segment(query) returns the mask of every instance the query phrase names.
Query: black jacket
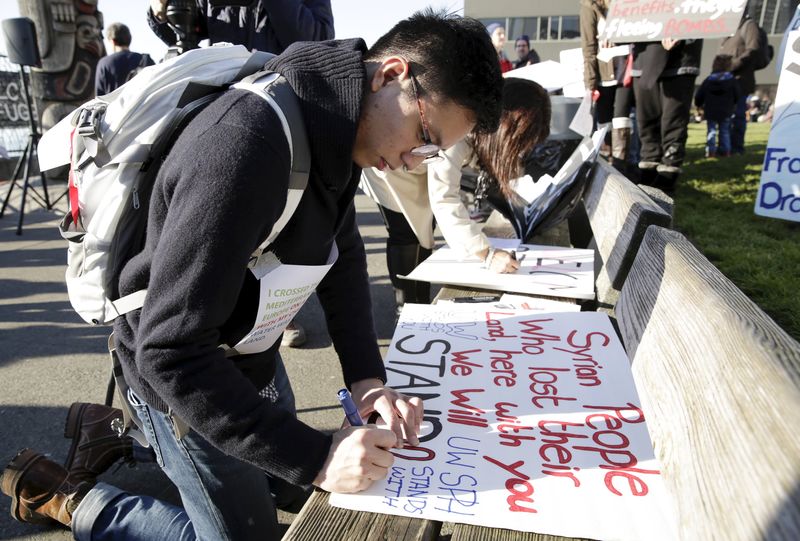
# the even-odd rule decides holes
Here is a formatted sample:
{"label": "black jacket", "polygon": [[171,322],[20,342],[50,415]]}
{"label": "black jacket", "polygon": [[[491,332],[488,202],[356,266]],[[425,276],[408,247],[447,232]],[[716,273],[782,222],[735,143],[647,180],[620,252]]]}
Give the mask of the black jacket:
{"label": "black jacket", "polygon": [[[288,146],[280,122],[271,107],[259,96],[244,90],[229,90],[204,110],[183,131],[159,172],[151,198],[146,248],[124,267],[119,285],[122,296],[146,287],[148,291],[143,308],[116,320],[115,329],[124,373],[130,386],[150,405],[164,412],[168,407],[220,450],[297,483],[309,484],[322,467],[332,439],[288,415],[277,412],[257,394],[272,378],[277,345],[265,353],[226,358],[218,344],[236,344],[252,327],[258,302],[257,281],[245,267],[250,255],[265,238],[283,209],[287,193],[290,161]],[[366,49],[363,40],[296,43],[266,66],[284,75],[300,99],[313,162],[308,186],[295,213],[270,248],[284,264],[324,265],[333,242],[337,241],[340,257],[317,290],[347,384],[370,377],[386,378],[374,330],[365,252],[355,221],[354,198],[361,172],[351,159],[366,79],[362,56]]]}
{"label": "black jacket", "polygon": [[741,94],[739,83],[731,72],[714,72],[704,80],[695,95],[695,106],[703,108],[706,119],[718,122],[730,117]]}
{"label": "black jacket", "polygon": [[684,75],[698,76],[699,71],[703,40],[680,40],[670,51],[666,51],[660,42],[645,42],[635,43],[633,48],[634,60],[632,72],[632,76],[640,78],[640,84],[644,87],[652,86],[654,82],[660,79]]}
{"label": "black jacket", "polygon": [[[208,0],[196,0],[198,24],[198,39],[209,39],[212,43],[227,42],[243,45],[250,50],[254,49],[277,54],[282,52],[291,44],[297,41],[321,41],[335,38],[332,8],[330,0],[254,0],[249,3],[216,1],[212,3]],[[155,34],[167,45],[174,45],[177,38],[166,22],[159,22],[148,7],[147,12],[148,23]]]}

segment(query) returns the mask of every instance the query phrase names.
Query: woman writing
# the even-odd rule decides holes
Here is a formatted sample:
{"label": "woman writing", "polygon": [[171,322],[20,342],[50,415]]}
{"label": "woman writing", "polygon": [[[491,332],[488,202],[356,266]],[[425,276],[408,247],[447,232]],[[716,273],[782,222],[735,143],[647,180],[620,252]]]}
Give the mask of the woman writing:
{"label": "woman writing", "polygon": [[[448,245],[465,256],[479,257],[487,268],[498,273],[516,272],[520,265],[508,251],[492,249],[479,224],[472,222],[459,194],[462,167],[471,166],[482,171],[506,193],[510,193],[510,181],[522,175],[522,159],[549,134],[550,104],[548,93],[538,83],[516,78],[506,78],[503,91],[503,110],[498,131],[488,135],[470,135],[453,147],[425,160],[422,165],[410,171],[380,171],[373,168],[363,169],[361,187],[378,205],[389,234],[387,241],[387,264],[398,311],[407,302],[430,303],[430,283],[400,279],[397,275],[406,275],[431,254],[434,246],[434,228],[437,223]],[[422,121],[423,142],[428,142],[427,128]]]}

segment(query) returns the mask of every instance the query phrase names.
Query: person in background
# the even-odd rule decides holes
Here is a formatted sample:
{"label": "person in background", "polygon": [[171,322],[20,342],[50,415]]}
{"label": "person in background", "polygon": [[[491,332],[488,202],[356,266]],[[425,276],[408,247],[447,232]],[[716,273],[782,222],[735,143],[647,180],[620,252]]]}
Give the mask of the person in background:
{"label": "person in background", "polygon": [[[250,49],[279,54],[296,41],[323,41],[335,38],[333,13],[330,0],[253,0],[245,2],[233,0],[182,0],[181,4],[195,4],[198,26],[197,39],[209,39],[210,43],[225,42],[242,45]],[[150,6],[147,12],[148,23],[155,34],[167,45],[175,45],[177,37],[167,23],[166,12],[170,0],[150,0]]]}
{"label": "person in background", "polygon": [[627,176],[635,177],[630,170],[628,159],[629,148],[633,129],[633,122],[629,116],[633,105],[633,91],[631,87],[624,84],[627,56],[618,56],[609,61],[600,61],[597,57],[600,47],[607,47],[609,43],[601,43],[599,36],[605,28],[608,0],[581,0],[579,13],[581,42],[584,61],[584,81],[586,89],[592,93],[592,97],[595,102],[595,117],[598,127],[611,122],[611,160],[614,167]]}
{"label": "person in background", "polygon": [[[254,0],[247,2],[231,0],[182,0],[184,4],[196,3],[199,39],[209,39],[210,43],[225,42],[242,45],[249,49],[279,54],[295,41],[323,41],[335,38],[333,14],[330,0],[290,0],[286,1]],[[168,0],[151,0],[147,15],[148,23],[155,34],[167,45],[175,45],[177,38],[165,19]],[[281,344],[286,347],[301,347],[308,339],[303,327],[293,320],[285,330]]]}
{"label": "person in background", "polygon": [[759,53],[758,25],[750,16],[748,6],[744,12],[739,25],[734,35],[724,39],[719,46],[718,54],[726,54],[732,57],[731,71],[739,82],[741,93],[736,105],[731,126],[731,152],[735,154],[744,154],[744,142],[747,125],[747,97],[755,92],[755,58]]}
{"label": "person in background", "polygon": [[493,133],[473,133],[444,153],[409,171],[384,171],[374,168],[363,169],[360,187],[377,204],[389,234],[387,241],[387,263],[398,312],[406,302],[426,304],[430,302],[430,283],[402,279],[397,275],[406,275],[431,254],[434,243],[434,225],[438,224],[448,245],[466,258],[472,256],[482,260],[487,268],[498,273],[516,272],[520,265],[508,251],[492,249],[480,225],[471,220],[459,194],[462,167],[467,165],[483,171],[505,191],[510,190],[508,182],[521,176],[522,164],[519,156],[525,156],[549,135],[550,115],[550,102],[548,94],[539,84],[532,81],[509,77],[505,79],[503,90],[503,108],[499,129]]}
{"label": "person in background", "polygon": [[146,54],[141,54],[129,50],[132,38],[129,28],[121,23],[112,23],[106,30],[106,35],[111,44],[112,54],[99,59],[95,76],[95,92],[98,96],[108,94],[131,79],[141,69],[147,66],[154,65],[154,61]]}
{"label": "person in background", "polygon": [[515,40],[515,51],[518,58],[513,64],[513,68],[515,69],[529,65],[535,64],[540,62],[540,58],[537,52],[530,47],[530,41],[527,35],[523,34]]}
{"label": "person in background", "polygon": [[653,186],[670,193],[674,190],[683,165],[695,80],[699,70],[703,40],[677,40],[666,38],[661,41],[636,43],[633,50],[634,60],[632,71],[637,120],[641,145],[641,159],[639,163],[640,183]]}
{"label": "person in background", "polygon": [[504,73],[514,68],[511,61],[507,58],[503,49],[506,42],[506,32],[504,27],[498,23],[492,23],[486,27],[486,30],[489,34],[498,56],[498,60],[500,64],[502,73]]}
{"label": "person in background", "polygon": [[415,447],[423,410],[422,400],[386,387],[386,372],[375,334],[365,248],[356,223],[354,199],[363,167],[414,168],[471,133],[496,131],[501,112],[502,78],[493,46],[480,21],[425,10],[397,24],[368,50],[362,39],[296,43],[265,64],[266,69],[281,74],[297,98],[302,119],[291,126],[305,127],[312,164],[307,186],[293,215],[269,248],[282,265],[329,266],[320,282],[295,272],[294,286],[316,287],[345,381],[362,418],[378,412],[388,427],[348,426],[328,435],[303,423],[268,389],[280,356],[278,344],[264,336],[249,343],[253,353],[233,356],[220,345],[237,344],[250,333],[258,317],[259,292],[269,290],[271,272],[261,278],[247,268],[250,257],[280,217],[291,186],[291,154],[281,119],[261,96],[243,89],[229,88],[188,123],[158,171],[151,199],[146,247],[123,267],[119,285],[121,295],[148,288],[143,307],[114,320],[116,351],[128,390],[127,399],[165,473],[180,491],[181,506],[124,491],[103,482],[79,481],[60,465],[28,448],[20,452],[3,471],[0,487],[12,500],[12,515],[24,522],[56,522],[71,528],[76,539],[279,539],[278,523],[265,470],[289,482],[340,493],[358,492],[386,475],[395,458],[389,450],[407,443]]}
{"label": "person in background", "polygon": [[[730,137],[731,117],[741,94],[738,82],[730,71],[733,58],[729,55],[718,55],[713,59],[712,72],[703,82],[697,91],[695,97],[695,106],[703,108],[707,126],[707,142],[705,152],[706,157],[728,157],[731,152],[731,141]],[[717,147],[717,138],[720,142]]]}

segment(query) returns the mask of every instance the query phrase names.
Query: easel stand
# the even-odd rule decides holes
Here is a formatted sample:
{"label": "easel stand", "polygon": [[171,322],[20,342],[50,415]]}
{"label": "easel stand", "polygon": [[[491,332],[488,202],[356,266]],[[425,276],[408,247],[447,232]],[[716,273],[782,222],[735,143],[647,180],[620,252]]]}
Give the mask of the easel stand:
{"label": "easel stand", "polygon": [[[39,140],[39,135],[34,118],[29,89],[25,78],[23,66],[20,65],[20,77],[29,113],[30,132],[27,145],[16,166],[0,211],[0,218],[3,217],[10,200],[13,189],[21,183],[22,192],[19,209],[19,216],[16,234],[21,236],[25,208],[26,198],[29,192],[35,202],[47,210],[52,208],[48,193],[45,173],[40,172],[43,196],[31,185],[30,178],[33,160]],[[19,176],[22,169],[23,175]]]}

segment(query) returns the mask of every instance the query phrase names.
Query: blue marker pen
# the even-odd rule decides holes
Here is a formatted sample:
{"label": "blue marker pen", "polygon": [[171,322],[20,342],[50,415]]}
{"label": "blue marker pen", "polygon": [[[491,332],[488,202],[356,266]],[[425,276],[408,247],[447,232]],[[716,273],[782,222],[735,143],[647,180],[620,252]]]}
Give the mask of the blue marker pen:
{"label": "blue marker pen", "polygon": [[353,401],[349,391],[345,388],[338,391],[338,398],[344,410],[347,419],[351,426],[363,426],[363,421],[360,416],[357,408]]}

